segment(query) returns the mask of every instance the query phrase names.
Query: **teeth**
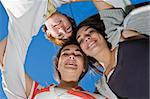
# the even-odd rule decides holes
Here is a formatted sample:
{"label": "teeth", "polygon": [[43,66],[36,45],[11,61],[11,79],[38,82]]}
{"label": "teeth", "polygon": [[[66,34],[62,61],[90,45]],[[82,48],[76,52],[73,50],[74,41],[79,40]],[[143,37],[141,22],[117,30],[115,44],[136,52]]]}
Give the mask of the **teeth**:
{"label": "teeth", "polygon": [[95,42],[96,41],[92,41],[89,45],[88,47],[91,47]]}
{"label": "teeth", "polygon": [[65,66],[66,68],[71,69],[77,69],[77,66],[74,64],[69,64]]}
{"label": "teeth", "polygon": [[72,65],[75,64],[71,62],[70,64],[68,61],[67,65]]}
{"label": "teeth", "polygon": [[72,65],[76,66],[77,65],[73,62],[69,62],[65,64],[68,65]]}
{"label": "teeth", "polygon": [[73,64],[66,64],[69,65],[75,65]]}

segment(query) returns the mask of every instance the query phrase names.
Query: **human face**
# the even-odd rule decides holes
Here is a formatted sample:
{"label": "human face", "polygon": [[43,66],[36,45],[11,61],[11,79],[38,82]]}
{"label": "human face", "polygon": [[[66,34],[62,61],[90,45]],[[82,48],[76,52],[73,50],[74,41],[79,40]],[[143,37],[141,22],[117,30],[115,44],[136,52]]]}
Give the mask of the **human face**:
{"label": "human face", "polygon": [[63,40],[68,39],[72,34],[72,30],[73,32],[72,27],[72,26],[67,17],[57,12],[55,13],[46,20],[45,24],[47,28],[46,33],[48,34],[46,35],[51,35],[53,37],[57,39]]}
{"label": "human face", "polygon": [[68,82],[71,81],[78,81],[81,74],[81,73],[85,71],[84,66],[85,65],[84,62],[84,58],[82,53],[81,52],[80,48],[76,45],[72,44],[72,45],[65,46],[62,50],[60,55],[58,63],[58,68],[56,69],[60,72],[61,76],[61,79]]}
{"label": "human face", "polygon": [[94,29],[88,26],[84,26],[82,27],[78,30],[76,38],[82,49],[85,54],[89,56],[93,57],[97,55],[98,55],[99,52],[105,47],[107,47],[106,41],[104,40],[103,36]]}

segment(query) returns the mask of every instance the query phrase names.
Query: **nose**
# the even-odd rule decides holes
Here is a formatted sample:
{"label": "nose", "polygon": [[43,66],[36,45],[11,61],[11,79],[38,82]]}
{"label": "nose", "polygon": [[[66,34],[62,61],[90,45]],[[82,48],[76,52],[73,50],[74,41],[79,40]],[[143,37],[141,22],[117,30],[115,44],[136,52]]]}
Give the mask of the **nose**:
{"label": "nose", "polygon": [[86,36],[85,41],[87,42],[92,38],[90,36]]}
{"label": "nose", "polygon": [[75,57],[72,53],[71,55],[70,53],[69,58],[74,60],[75,58]]}
{"label": "nose", "polygon": [[66,34],[65,30],[63,30],[65,29],[61,27],[61,29],[60,27],[58,31],[59,33],[60,34]]}

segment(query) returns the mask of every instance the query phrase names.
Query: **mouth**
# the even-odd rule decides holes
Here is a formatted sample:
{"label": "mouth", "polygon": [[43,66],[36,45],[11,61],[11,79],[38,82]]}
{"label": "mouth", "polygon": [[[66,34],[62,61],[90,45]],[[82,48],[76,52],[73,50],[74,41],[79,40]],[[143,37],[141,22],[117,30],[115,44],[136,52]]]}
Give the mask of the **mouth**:
{"label": "mouth", "polygon": [[91,40],[93,41],[89,42],[88,46],[87,44],[87,49],[93,49],[96,45],[96,40]]}
{"label": "mouth", "polygon": [[77,69],[77,64],[74,63],[76,62],[68,62],[65,64],[65,68],[70,69]]}

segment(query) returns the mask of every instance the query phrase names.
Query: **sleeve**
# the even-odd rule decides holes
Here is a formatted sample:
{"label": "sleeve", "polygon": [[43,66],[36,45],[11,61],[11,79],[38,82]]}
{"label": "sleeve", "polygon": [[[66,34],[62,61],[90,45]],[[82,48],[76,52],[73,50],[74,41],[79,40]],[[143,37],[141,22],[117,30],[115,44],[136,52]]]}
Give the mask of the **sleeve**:
{"label": "sleeve", "polygon": [[103,10],[99,12],[102,20],[103,20],[103,21],[105,25],[105,30],[106,28],[105,32],[107,35],[108,41],[112,44],[112,48],[116,47],[118,44],[120,39],[121,33],[121,32],[123,28],[122,24],[124,19],[125,15],[124,11],[121,9],[106,9],[108,10]]}
{"label": "sleeve", "polygon": [[30,95],[29,95],[28,99],[36,99],[37,94],[44,92],[50,92],[50,88],[55,85],[53,84],[52,84],[46,87],[41,86],[39,83],[35,82],[33,82],[33,84]]}
{"label": "sleeve", "polygon": [[136,31],[142,34],[150,35],[150,21],[149,23],[150,17],[150,5],[148,5],[138,8],[134,9],[131,13],[129,13],[125,19],[123,25],[124,23],[124,29],[127,29]]}
{"label": "sleeve", "polygon": [[103,0],[106,2],[111,5],[112,5],[116,8],[121,8],[125,11],[126,10],[126,6],[131,5],[131,1],[129,0]]}
{"label": "sleeve", "polygon": [[14,16],[18,18],[24,15],[32,6],[34,2],[34,0],[2,0],[0,1],[4,4],[2,5],[6,5],[5,6]]}
{"label": "sleeve", "polygon": [[106,82],[106,78],[104,76],[99,80],[97,81],[95,85],[99,93],[108,98],[109,99],[119,99],[117,97],[111,90]]}
{"label": "sleeve", "polygon": [[[31,9],[29,5],[29,10],[25,11],[24,14],[20,14],[23,16],[18,17],[17,18],[13,12],[12,14],[12,10],[9,9],[8,5],[6,5],[9,1],[12,6],[12,7],[17,6],[14,2],[12,3],[11,4],[12,0],[1,0],[2,4],[4,4],[4,9],[5,8],[7,12],[9,17],[8,30],[8,39],[5,53],[3,62],[4,64],[4,68],[2,68],[2,82],[4,91],[9,99],[26,99],[27,97],[25,93],[26,92],[25,75],[24,65],[25,59],[27,53],[28,47],[31,41],[33,36],[37,34],[42,24],[45,12],[47,11],[47,0],[23,0],[24,1],[34,1],[34,3],[31,7]],[[15,8],[14,10],[15,12],[15,9],[19,9],[20,8]],[[18,0],[20,1],[22,1],[22,0]]]}
{"label": "sleeve", "polygon": [[70,0],[51,0],[56,8],[60,7],[62,4],[70,3],[72,1]]}

